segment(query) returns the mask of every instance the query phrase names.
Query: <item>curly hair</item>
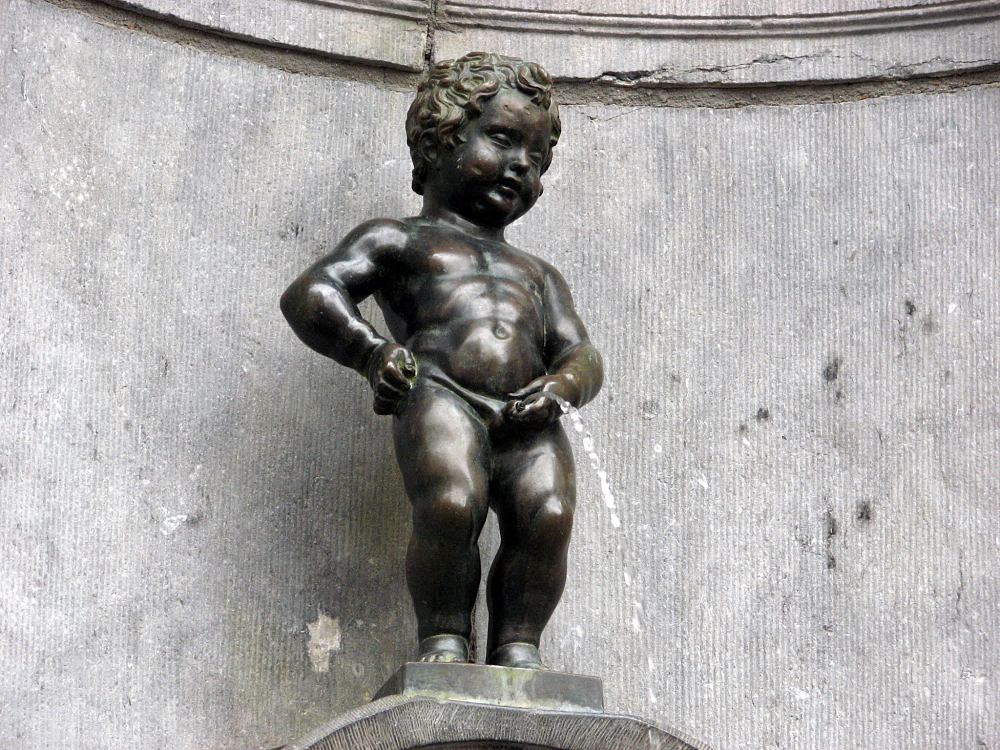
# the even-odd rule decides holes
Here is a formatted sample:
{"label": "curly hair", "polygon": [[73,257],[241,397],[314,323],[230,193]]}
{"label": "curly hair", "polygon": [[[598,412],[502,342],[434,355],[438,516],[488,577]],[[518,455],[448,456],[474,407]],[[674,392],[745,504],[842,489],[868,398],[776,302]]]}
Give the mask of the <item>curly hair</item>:
{"label": "curly hair", "polygon": [[481,114],[484,104],[504,88],[518,90],[529,96],[533,102],[548,112],[551,122],[550,148],[541,167],[543,173],[551,163],[551,150],[557,143],[562,129],[557,106],[552,98],[552,78],[540,65],[512,57],[495,54],[472,52],[460,58],[437,63],[419,85],[416,96],[407,113],[406,128],[407,141],[413,163],[412,189],[418,194],[423,194],[423,186],[432,163],[423,150],[428,145],[455,148],[461,140],[460,131],[471,119]]}

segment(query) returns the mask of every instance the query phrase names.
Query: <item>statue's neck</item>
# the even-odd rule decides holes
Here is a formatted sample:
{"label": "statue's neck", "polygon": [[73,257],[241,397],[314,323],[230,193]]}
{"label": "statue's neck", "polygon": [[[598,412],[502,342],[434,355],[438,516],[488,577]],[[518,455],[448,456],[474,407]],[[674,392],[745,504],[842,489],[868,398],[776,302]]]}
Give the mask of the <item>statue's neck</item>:
{"label": "statue's neck", "polygon": [[504,227],[485,227],[470,220],[458,213],[448,208],[431,196],[425,196],[422,209],[420,213],[421,217],[428,218],[452,226],[466,234],[479,238],[504,242]]}

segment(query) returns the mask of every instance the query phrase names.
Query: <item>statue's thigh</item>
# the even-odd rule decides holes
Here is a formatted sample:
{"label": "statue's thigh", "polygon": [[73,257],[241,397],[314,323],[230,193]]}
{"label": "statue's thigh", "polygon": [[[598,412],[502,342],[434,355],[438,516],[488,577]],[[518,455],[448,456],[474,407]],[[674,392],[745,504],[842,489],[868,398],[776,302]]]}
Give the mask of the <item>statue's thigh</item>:
{"label": "statue's thigh", "polygon": [[405,401],[401,410],[394,420],[394,439],[396,455],[408,496],[415,505],[440,500],[452,503],[472,503],[475,515],[485,515],[487,502],[489,451],[489,436],[481,420],[465,401],[447,389],[418,382]]}
{"label": "statue's thigh", "polygon": [[502,532],[508,537],[530,535],[540,522],[564,526],[567,534],[571,525],[575,501],[575,471],[572,450],[565,432],[558,422],[538,431],[525,431],[495,446],[493,477],[491,488],[491,500],[499,518]]}

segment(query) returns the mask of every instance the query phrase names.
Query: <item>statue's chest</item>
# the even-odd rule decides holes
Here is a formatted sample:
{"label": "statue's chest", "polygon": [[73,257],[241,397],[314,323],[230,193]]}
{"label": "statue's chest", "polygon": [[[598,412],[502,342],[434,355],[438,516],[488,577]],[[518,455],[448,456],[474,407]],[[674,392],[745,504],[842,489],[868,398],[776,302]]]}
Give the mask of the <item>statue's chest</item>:
{"label": "statue's chest", "polygon": [[421,289],[425,293],[435,287],[443,291],[466,285],[476,287],[491,286],[508,287],[513,286],[522,288],[526,294],[540,296],[542,288],[540,274],[534,266],[510,251],[483,248],[463,243],[443,243],[408,257],[403,270],[406,286],[413,290]]}
{"label": "statue's chest", "polygon": [[495,251],[461,243],[446,243],[426,250],[413,258],[415,275],[424,277],[503,276],[516,275],[518,270],[504,254]]}

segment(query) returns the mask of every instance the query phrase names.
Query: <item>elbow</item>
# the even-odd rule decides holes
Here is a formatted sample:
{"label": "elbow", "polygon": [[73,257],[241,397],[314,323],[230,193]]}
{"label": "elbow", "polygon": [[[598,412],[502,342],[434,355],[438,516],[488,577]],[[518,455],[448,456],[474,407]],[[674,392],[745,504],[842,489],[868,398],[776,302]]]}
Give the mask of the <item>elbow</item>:
{"label": "elbow", "polygon": [[297,304],[296,305],[297,291],[297,282],[293,282],[281,295],[279,303],[280,309],[286,320],[291,324]]}
{"label": "elbow", "polygon": [[293,282],[284,292],[281,296],[279,304],[281,312],[291,327],[298,332],[310,325],[315,314],[315,304],[310,303],[315,297],[314,285],[307,278],[301,277]]}
{"label": "elbow", "polygon": [[306,345],[321,354],[340,360],[335,354],[344,332],[350,325],[350,317],[344,306],[342,290],[329,282],[311,277],[307,273],[294,281],[280,297],[280,309],[291,329]]}

